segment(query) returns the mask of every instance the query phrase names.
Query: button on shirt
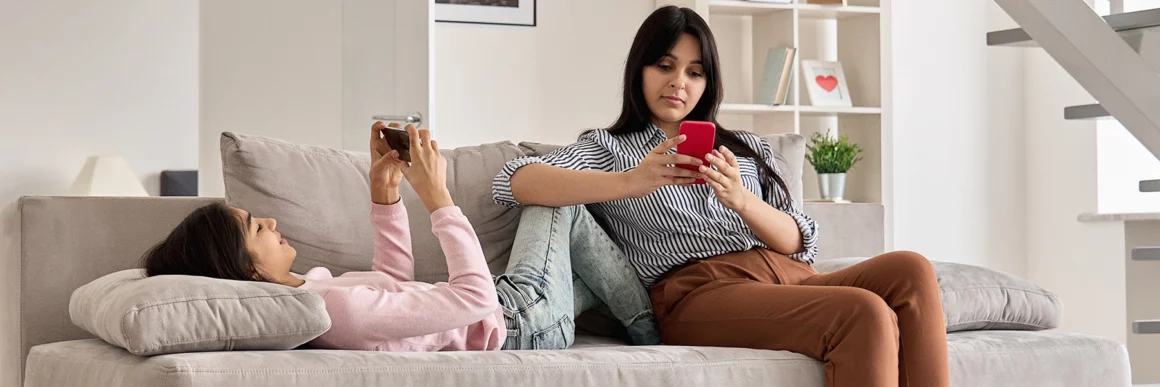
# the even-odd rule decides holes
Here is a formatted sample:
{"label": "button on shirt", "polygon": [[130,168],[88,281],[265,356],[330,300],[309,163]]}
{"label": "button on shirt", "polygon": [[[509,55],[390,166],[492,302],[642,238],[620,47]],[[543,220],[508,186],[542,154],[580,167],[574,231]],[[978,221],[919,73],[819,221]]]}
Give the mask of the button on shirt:
{"label": "button on shirt", "polygon": [[[621,248],[646,286],[652,286],[668,271],[693,259],[702,259],[759,247],[768,248],[741,219],[740,215],[721,204],[709,184],[687,186],[667,185],[642,198],[629,198],[590,204],[586,207],[608,227],[610,236]],[[519,168],[533,163],[543,163],[567,169],[624,172],[633,170],[654,148],[667,139],[666,134],[655,125],[643,131],[616,135],[606,130],[594,130],[583,134],[577,142],[540,157],[525,157],[509,161],[493,181],[493,198],[497,203],[511,207],[520,206],[512,194],[510,179]],[[745,187],[774,207],[790,215],[796,222],[803,238],[804,251],[789,255],[792,259],[811,264],[816,256],[818,232],[816,222],[796,208],[786,193],[775,184],[770,192],[763,191],[756,159],[738,156],[742,182]],[[759,136],[741,131],[736,132],[751,149],[758,150],[780,176],[771,145]]]}

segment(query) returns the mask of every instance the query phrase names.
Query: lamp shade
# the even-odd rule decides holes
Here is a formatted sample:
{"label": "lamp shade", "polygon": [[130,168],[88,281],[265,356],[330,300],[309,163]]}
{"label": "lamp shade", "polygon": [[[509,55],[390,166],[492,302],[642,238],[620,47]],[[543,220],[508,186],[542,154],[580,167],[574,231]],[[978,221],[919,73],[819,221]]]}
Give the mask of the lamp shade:
{"label": "lamp shade", "polygon": [[115,156],[94,156],[87,159],[81,171],[68,191],[68,195],[73,196],[149,196],[147,192],[136,176],[134,172],[123,158]]}

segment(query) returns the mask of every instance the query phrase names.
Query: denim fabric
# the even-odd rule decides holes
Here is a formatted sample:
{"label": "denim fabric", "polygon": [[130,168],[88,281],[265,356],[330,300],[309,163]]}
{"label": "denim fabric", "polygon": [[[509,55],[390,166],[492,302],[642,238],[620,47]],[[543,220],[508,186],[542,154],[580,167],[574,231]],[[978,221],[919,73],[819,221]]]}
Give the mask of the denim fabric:
{"label": "denim fabric", "polygon": [[575,337],[574,319],[579,313],[603,303],[607,304],[615,317],[627,328],[634,344],[659,344],[660,340],[647,291],[626,258],[582,205],[557,208],[529,206],[524,207],[506,273],[496,277],[495,281],[508,330],[508,337],[502,349],[563,349],[573,345]]}

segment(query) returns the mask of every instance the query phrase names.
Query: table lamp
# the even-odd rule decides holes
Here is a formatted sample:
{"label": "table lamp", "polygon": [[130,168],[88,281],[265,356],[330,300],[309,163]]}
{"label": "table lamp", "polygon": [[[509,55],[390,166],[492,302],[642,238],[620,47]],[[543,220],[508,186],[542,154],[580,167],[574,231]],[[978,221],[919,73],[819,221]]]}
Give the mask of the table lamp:
{"label": "table lamp", "polygon": [[150,196],[137,178],[134,172],[123,158],[118,156],[93,156],[88,158],[81,171],[68,191],[68,196]]}

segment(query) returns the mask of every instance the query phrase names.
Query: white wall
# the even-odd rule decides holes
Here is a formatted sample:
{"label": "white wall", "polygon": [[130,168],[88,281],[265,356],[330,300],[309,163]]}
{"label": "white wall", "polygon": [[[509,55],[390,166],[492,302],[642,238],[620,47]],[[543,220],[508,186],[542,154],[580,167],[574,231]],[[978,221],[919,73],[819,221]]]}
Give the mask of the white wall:
{"label": "white wall", "polygon": [[965,1],[951,2],[889,1],[891,23],[892,79],[893,132],[886,149],[893,147],[893,198],[887,200],[891,205],[894,229],[893,248],[917,251],[932,259],[981,265],[1017,275],[1025,275],[1023,156],[1022,115],[1022,51],[986,47],[985,35],[989,30],[1009,27],[1012,23],[992,1]]}
{"label": "white wall", "polygon": [[[201,196],[224,196],[220,152],[220,133],[227,131],[272,137],[295,143],[341,148],[342,144],[342,3],[338,1],[295,2],[293,7],[280,0],[202,0],[200,4],[201,57],[201,106],[199,188]],[[285,21],[291,25],[286,28],[272,21]]]}
{"label": "white wall", "polygon": [[519,27],[437,23],[435,34],[435,105],[438,110],[437,129],[441,144],[456,146],[507,140],[572,143],[581,130],[608,126],[616,119],[620,109],[624,62],[637,28],[655,8],[655,0],[595,0],[577,1],[541,0],[537,2],[539,24],[535,27]]}
{"label": "white wall", "polygon": [[1089,120],[1063,120],[1062,110],[1064,106],[1086,103],[1092,98],[1047,54],[1039,50],[1029,50],[1026,54],[1025,78],[1024,83],[1026,102],[1026,201],[1028,260],[1029,280],[1060,295],[1066,308],[1061,330],[1098,335],[1126,342],[1126,323],[1125,262],[1123,226],[1114,222],[1082,223],[1076,220],[1080,213],[1096,211],[1097,205],[1097,168],[1096,123]]}
{"label": "white wall", "polygon": [[77,0],[30,1],[0,0],[0,203],[6,204],[23,195],[57,195],[65,193],[88,156],[106,154],[124,156],[151,194],[159,194],[159,172],[166,169],[193,169],[197,167],[198,87],[198,9],[195,1],[112,0],[97,2]]}
{"label": "white wall", "polygon": [[[64,195],[89,155],[107,154],[124,156],[151,194],[158,194],[159,172],[166,169],[192,169],[197,168],[198,128],[197,3],[186,1],[122,0],[92,1],[82,0],[0,0],[0,212],[4,212],[0,226],[0,255],[15,252],[18,233],[13,202],[22,195]],[[0,342],[6,343],[0,353],[0,385],[14,385],[21,371],[8,368],[19,354],[19,346],[7,345],[17,338],[17,316],[10,305],[0,305]],[[15,256],[0,257],[5,273],[1,292],[12,292]]]}
{"label": "white wall", "polygon": [[1125,128],[1117,120],[1101,120],[1097,122],[1098,162],[1098,213],[1160,212],[1160,194],[1139,192],[1138,185],[1139,180],[1160,179],[1160,161],[1150,152]]}

